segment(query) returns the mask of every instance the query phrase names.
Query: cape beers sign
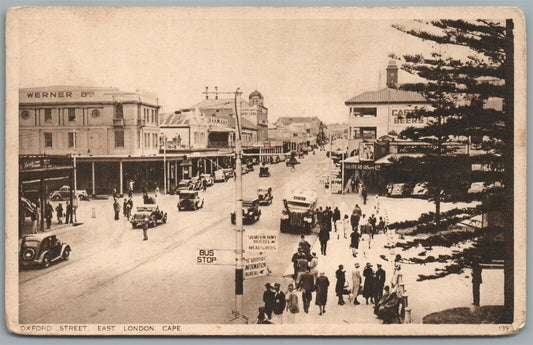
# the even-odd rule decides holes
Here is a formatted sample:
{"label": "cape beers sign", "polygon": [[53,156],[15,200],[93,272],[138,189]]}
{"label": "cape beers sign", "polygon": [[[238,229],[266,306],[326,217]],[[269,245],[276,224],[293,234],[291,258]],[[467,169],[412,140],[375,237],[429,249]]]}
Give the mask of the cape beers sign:
{"label": "cape beers sign", "polygon": [[266,256],[255,256],[249,257],[244,259],[244,279],[248,279],[261,276],[266,276],[269,272],[266,261]]}
{"label": "cape beers sign", "polygon": [[245,231],[244,252],[261,252],[278,251],[278,231],[265,231],[262,230],[258,231]]}

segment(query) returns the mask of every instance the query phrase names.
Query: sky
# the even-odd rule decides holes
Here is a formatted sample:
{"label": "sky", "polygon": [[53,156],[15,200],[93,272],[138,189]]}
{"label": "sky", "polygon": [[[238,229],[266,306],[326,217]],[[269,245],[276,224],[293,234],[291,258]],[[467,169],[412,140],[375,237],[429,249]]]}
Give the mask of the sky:
{"label": "sky", "polygon": [[[385,70],[391,53],[398,55],[430,52],[432,48],[430,44],[405,34],[391,27],[395,23],[410,23],[403,18],[396,18],[393,12],[382,15],[378,12],[362,15],[356,10],[303,10],[281,11],[250,8],[240,10],[222,9],[115,8],[95,9],[42,8],[37,10],[27,9],[18,19],[19,84],[21,88],[55,85],[75,85],[115,87],[125,91],[145,90],[156,94],[165,113],[194,105],[204,98],[203,92],[208,85],[211,91],[216,85],[220,91],[234,91],[238,86],[246,98],[255,88],[263,94],[265,106],[269,109],[269,121],[273,122],[280,116],[317,116],[326,123],[346,122],[349,112],[343,102],[360,93],[385,87]],[[417,80],[400,70],[399,83]]]}

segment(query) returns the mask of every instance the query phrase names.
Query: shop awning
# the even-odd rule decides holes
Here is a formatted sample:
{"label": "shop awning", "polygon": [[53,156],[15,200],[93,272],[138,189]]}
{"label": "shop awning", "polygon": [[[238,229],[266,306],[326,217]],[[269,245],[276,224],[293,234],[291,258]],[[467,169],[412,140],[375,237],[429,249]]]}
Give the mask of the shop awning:
{"label": "shop awning", "polygon": [[352,156],[347,158],[340,162],[349,163],[358,163],[360,162],[359,157],[360,156]]}
{"label": "shop awning", "polygon": [[402,157],[408,157],[417,158],[422,157],[425,155],[421,153],[406,153],[404,154],[389,154],[379,159],[374,162],[376,164],[392,164],[392,160],[397,160]]}

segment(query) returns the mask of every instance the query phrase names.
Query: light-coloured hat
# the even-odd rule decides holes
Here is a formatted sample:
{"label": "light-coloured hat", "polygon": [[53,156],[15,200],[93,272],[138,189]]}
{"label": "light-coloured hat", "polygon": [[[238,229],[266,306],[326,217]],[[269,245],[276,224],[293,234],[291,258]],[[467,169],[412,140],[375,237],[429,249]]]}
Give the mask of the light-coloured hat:
{"label": "light-coloured hat", "polygon": [[354,265],[357,269],[358,267],[359,269],[360,265],[359,263],[355,263]]}

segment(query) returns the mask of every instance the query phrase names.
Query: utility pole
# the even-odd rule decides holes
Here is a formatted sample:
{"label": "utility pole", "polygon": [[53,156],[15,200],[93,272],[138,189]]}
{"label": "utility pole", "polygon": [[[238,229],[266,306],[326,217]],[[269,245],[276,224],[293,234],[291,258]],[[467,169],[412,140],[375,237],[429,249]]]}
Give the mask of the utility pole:
{"label": "utility pole", "polygon": [[239,322],[248,323],[248,318],[244,313],[243,287],[244,283],[244,251],[243,240],[242,203],[242,156],[243,158],[242,145],[241,118],[241,97],[242,93],[238,87],[235,92],[221,92],[215,89],[215,92],[205,92],[207,98],[209,94],[214,93],[216,98],[220,94],[234,94],[235,124],[235,225],[236,223],[235,231],[236,235],[235,240],[235,303],[232,311],[233,317],[229,322]]}
{"label": "utility pole", "polygon": [[235,93],[235,111],[236,115],[235,138],[236,174],[236,187],[235,191],[236,205],[235,209],[236,229],[236,256],[235,279],[235,308],[233,312],[234,316],[234,320],[241,320],[247,323],[248,319],[244,314],[243,292],[244,268],[243,232],[242,215],[242,158],[241,115],[241,93],[238,87]]}

